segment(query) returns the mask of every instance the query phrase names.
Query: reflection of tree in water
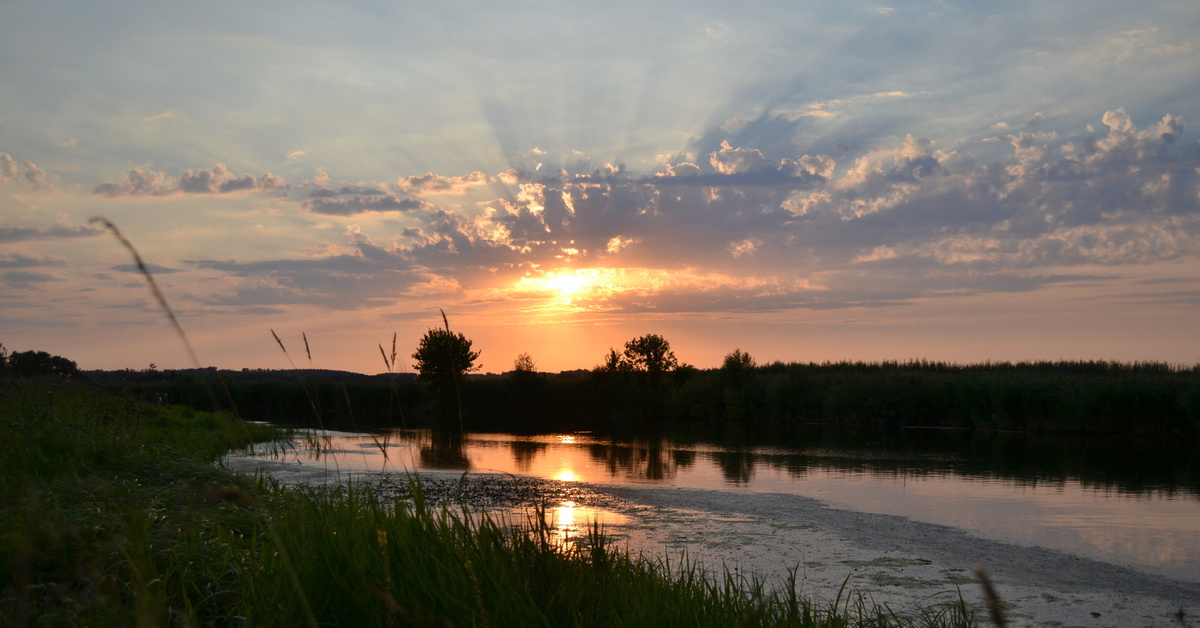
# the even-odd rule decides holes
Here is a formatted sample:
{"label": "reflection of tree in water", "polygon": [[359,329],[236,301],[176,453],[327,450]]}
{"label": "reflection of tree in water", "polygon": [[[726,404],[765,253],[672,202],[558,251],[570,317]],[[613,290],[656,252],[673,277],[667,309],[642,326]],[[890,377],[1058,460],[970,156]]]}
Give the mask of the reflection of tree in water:
{"label": "reflection of tree in water", "polygon": [[680,468],[686,468],[694,464],[695,454],[666,448],[662,439],[654,439],[647,441],[638,441],[628,444],[593,444],[588,446],[589,454],[594,461],[603,465],[610,476],[621,476],[629,479],[658,481],[673,478]]}
{"label": "reflection of tree in water", "polygon": [[675,466],[680,469],[684,469],[692,467],[695,463],[696,457],[696,452],[692,450],[675,449],[671,453]]}
{"label": "reflection of tree in water", "polygon": [[547,448],[546,444],[532,441],[514,440],[509,443],[516,469],[521,472],[529,472],[532,466],[533,459],[541,452]]}
{"label": "reflection of tree in water", "polygon": [[727,482],[741,484],[747,483],[754,477],[754,462],[752,453],[745,451],[720,451],[712,453],[713,458],[722,471],[723,476]]}
{"label": "reflection of tree in water", "polygon": [[421,439],[419,446],[419,453],[420,465],[425,468],[468,470],[471,464],[465,453],[464,442],[462,437],[452,432],[431,432],[428,439]]}

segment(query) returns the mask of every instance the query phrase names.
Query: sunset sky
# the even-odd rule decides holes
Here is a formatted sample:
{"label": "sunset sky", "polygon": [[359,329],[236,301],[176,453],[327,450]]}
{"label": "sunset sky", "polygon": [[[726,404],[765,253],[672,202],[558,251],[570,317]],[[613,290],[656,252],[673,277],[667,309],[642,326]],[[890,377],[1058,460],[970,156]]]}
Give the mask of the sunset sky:
{"label": "sunset sky", "polygon": [[663,334],[684,362],[711,368],[736,347],[761,361],[1114,359],[1200,363],[1200,2],[656,2],[296,2],[5,2],[0,9],[0,341],[11,351],[38,349],[70,357],[86,368],[190,367],[189,359],[118,241],[87,220],[103,215],[121,228],[149,263],[205,366],[287,368],[269,330],[278,332],[298,360],[306,331],[316,367],[375,373],[384,369],[376,345],[397,338],[405,357],[444,307],[452,327],[474,340],[484,371],[503,372],[525,351],[546,371],[594,367],[608,349],[643,333]]}

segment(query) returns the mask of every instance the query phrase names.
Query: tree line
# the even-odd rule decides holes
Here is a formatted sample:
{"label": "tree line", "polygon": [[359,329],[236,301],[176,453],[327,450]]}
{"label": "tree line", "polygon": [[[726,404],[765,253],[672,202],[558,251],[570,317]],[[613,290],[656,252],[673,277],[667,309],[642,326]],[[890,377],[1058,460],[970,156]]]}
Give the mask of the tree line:
{"label": "tree line", "polygon": [[[417,376],[398,374],[395,341],[390,355],[380,346],[389,374],[375,376],[297,371],[251,373],[223,372],[218,396],[246,418],[316,424],[336,428],[441,426],[459,430],[541,431],[640,428],[667,422],[735,426],[772,433],[818,424],[894,429],[920,427],[1110,434],[1143,434],[1200,439],[1200,367],[1182,368],[1156,363],[1074,362],[951,364],[924,361],[868,363],[759,363],[748,353],[737,348],[725,355],[720,368],[700,369],[679,362],[666,338],[653,334],[637,337],[608,352],[594,369],[554,374],[537,372],[535,359],[526,352],[515,358],[512,371],[494,377],[470,377],[480,356],[468,337],[447,327],[428,330],[412,355]],[[215,368],[210,372],[157,371],[123,372],[111,382],[147,399],[213,409]],[[40,352],[5,355],[2,369],[10,375],[30,372],[28,364],[38,364],[37,373],[77,373],[73,362]]]}

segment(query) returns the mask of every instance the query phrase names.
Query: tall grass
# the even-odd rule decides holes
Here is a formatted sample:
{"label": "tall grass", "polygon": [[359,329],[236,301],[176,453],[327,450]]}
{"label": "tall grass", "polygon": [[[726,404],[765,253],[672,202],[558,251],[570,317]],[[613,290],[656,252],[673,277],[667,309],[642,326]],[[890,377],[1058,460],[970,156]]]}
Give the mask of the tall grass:
{"label": "tall grass", "polygon": [[245,424],[232,417],[154,405],[57,382],[0,382],[0,420],[11,429],[0,448],[0,625],[191,626],[557,626],[561,625],[662,626],[968,626],[974,617],[962,602],[899,613],[845,593],[821,603],[798,595],[792,582],[776,587],[731,576],[715,577],[692,565],[677,567],[612,548],[598,528],[577,544],[562,546],[536,516],[527,525],[505,526],[489,518],[427,507],[418,494],[414,502],[383,503],[357,486],[321,493],[233,477],[210,463],[225,450],[279,434],[270,428]]}

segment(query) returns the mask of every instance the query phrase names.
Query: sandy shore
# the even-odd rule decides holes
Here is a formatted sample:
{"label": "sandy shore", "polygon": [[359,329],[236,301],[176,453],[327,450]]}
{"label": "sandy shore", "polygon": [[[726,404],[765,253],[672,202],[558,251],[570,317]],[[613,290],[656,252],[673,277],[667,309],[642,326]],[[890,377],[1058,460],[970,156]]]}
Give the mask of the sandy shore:
{"label": "sandy shore", "polygon": [[[983,564],[993,578],[1014,625],[1039,626],[1123,627],[1180,625],[1177,615],[1182,608],[1188,625],[1200,625],[1200,579],[1185,581],[1037,547],[1027,547],[980,538],[957,528],[918,522],[902,517],[835,508],[819,500],[794,495],[667,488],[591,485],[525,477],[444,472],[420,474],[428,500],[509,515],[540,503],[553,507],[568,502],[584,516],[607,516],[606,533],[618,545],[677,563],[684,556],[712,571],[764,578],[779,585],[790,569],[796,568],[803,594],[831,599],[843,583],[895,608],[955,600],[960,595],[974,606],[982,607],[979,586],[971,570],[974,564]],[[311,465],[231,457],[225,466],[243,473],[265,472],[284,482],[319,485],[346,481],[346,476]],[[393,474],[364,474],[354,478],[368,484],[384,498],[406,498],[408,481]]]}

